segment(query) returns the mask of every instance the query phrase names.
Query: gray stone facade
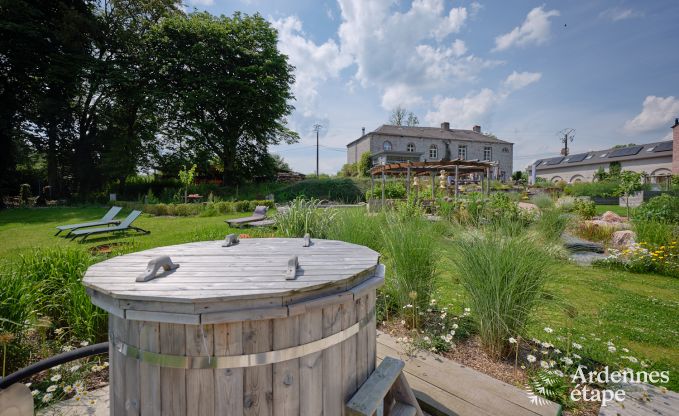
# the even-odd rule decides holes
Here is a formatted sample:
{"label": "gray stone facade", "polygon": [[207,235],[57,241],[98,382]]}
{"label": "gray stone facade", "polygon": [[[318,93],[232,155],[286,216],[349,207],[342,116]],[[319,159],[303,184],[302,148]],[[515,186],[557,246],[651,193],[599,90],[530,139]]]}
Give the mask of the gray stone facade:
{"label": "gray stone facade", "polygon": [[384,125],[374,131],[365,134],[361,137],[347,145],[347,163],[356,163],[364,152],[370,152],[374,164],[410,161],[438,161],[445,158],[454,159],[460,158],[468,160],[490,160],[498,163],[498,170],[499,178],[507,179],[511,176],[513,165],[513,143],[486,136],[480,132],[480,126],[475,126],[474,130],[464,130],[450,129],[447,123],[443,123],[441,128],[393,126]]}

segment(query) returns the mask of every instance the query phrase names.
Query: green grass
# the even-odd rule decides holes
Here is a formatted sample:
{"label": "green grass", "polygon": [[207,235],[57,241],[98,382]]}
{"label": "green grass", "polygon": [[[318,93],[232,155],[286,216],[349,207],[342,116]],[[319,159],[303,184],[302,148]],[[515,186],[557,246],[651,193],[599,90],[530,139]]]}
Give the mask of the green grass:
{"label": "green grass", "polygon": [[[545,286],[551,295],[537,312],[532,315],[528,328],[529,336],[541,337],[543,327],[564,328],[572,324],[574,333],[596,343],[590,334],[595,333],[603,345],[610,339],[620,346],[629,348],[633,354],[653,360],[655,368],[671,371],[669,388],[679,392],[679,279],[647,274],[637,274],[624,271],[597,269],[561,262],[556,269],[556,274]],[[219,239],[231,232],[239,232],[227,226],[223,220],[248,214],[207,217],[155,217],[143,215],[135,224],[152,232],[148,235],[102,236],[82,244],[63,238],[53,236],[56,225],[91,220],[101,217],[106,211],[106,207],[85,207],[81,208],[50,208],[20,209],[0,211],[0,262],[17,262],[20,256],[42,248],[67,247],[89,248],[97,245],[118,242],[134,243],[131,249],[136,250],[200,240]],[[440,261],[437,268],[439,287],[437,297],[440,303],[453,305],[457,311],[470,304],[465,299],[461,285],[454,275],[450,256],[444,255],[457,249],[452,241],[433,233],[425,237],[436,239]],[[240,230],[254,236],[267,234],[264,230]],[[601,212],[615,208],[624,211],[624,207],[597,206]],[[370,243],[371,232],[364,232],[360,240]],[[577,312],[574,318],[569,317],[567,305]]]}
{"label": "green grass", "polygon": [[[627,216],[627,210],[625,206],[611,205],[596,205],[596,215],[600,215],[606,212],[607,211],[611,211],[619,215],[623,216]],[[629,209],[633,216],[634,210],[635,209],[631,208]]]}

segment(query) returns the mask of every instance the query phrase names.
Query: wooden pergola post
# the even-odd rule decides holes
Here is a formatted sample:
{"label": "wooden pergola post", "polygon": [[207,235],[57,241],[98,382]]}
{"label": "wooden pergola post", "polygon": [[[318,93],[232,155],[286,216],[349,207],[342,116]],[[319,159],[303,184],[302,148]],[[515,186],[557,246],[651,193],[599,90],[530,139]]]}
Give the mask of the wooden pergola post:
{"label": "wooden pergola post", "polygon": [[454,194],[456,200],[458,198],[458,194],[459,174],[459,166],[457,165],[455,165],[455,178],[454,185],[455,187]]}
{"label": "wooden pergola post", "polygon": [[407,168],[406,183],[406,190],[407,198],[409,201],[410,197],[410,191],[411,183],[410,185],[411,172],[411,168],[409,167]]}
{"label": "wooden pergola post", "polygon": [[382,174],[382,199],[381,197],[382,203],[382,208],[384,208],[385,202],[385,194],[386,182],[386,178],[384,170],[384,168],[383,167]]}
{"label": "wooden pergola post", "polygon": [[490,187],[491,173],[490,168],[486,168],[486,189],[488,196],[490,193]]}
{"label": "wooden pergola post", "polygon": [[371,171],[371,195],[374,195],[374,175]]}
{"label": "wooden pergola post", "polygon": [[435,173],[433,170],[431,173],[431,180],[432,190],[431,192],[432,196],[432,200],[435,200]]}

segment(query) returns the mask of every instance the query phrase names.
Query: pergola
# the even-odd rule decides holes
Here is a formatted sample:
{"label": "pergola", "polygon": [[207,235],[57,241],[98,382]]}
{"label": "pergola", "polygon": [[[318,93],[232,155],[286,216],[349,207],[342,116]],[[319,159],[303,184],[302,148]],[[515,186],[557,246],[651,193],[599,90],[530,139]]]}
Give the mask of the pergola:
{"label": "pergola", "polygon": [[410,198],[411,177],[430,175],[432,184],[432,199],[435,199],[435,183],[436,173],[441,172],[448,176],[454,176],[454,196],[458,196],[459,189],[458,185],[460,176],[473,173],[479,173],[481,176],[481,181],[482,189],[485,181],[485,193],[489,193],[490,185],[491,170],[497,167],[496,163],[488,161],[468,160],[457,159],[448,161],[416,162],[405,162],[393,163],[375,166],[370,170],[371,178],[371,191],[374,191],[375,176],[380,175],[382,184],[382,203],[385,199],[385,191],[386,175],[396,176],[405,174],[406,180],[406,187],[407,197]]}

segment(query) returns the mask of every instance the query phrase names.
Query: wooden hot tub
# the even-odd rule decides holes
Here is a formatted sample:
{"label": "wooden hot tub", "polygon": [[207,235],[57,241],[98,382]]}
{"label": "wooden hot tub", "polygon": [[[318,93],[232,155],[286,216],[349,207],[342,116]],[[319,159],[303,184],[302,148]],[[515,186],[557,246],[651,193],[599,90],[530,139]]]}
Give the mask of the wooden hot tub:
{"label": "wooden hot tub", "polygon": [[[109,312],[111,414],[174,415],[341,415],[346,402],[374,370],[376,353],[375,291],[384,281],[384,268],[379,263],[379,254],[365,247],[337,241],[317,240],[291,239],[245,239],[229,246],[223,241],[200,242],[158,248],[113,258],[90,267],[83,281],[93,302]],[[154,262],[159,269],[154,276]]]}

